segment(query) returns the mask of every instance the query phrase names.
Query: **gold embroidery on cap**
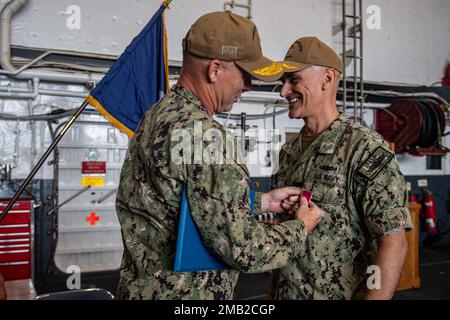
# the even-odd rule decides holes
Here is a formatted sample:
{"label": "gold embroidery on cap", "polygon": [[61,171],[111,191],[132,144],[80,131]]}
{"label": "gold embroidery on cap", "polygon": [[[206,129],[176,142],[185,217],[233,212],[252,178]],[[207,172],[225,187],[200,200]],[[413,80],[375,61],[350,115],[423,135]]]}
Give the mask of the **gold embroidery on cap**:
{"label": "gold embroidery on cap", "polygon": [[224,46],[223,44],[222,49],[222,56],[227,58],[231,58],[233,59],[237,58],[237,54],[238,48],[234,46]]}
{"label": "gold embroidery on cap", "polygon": [[296,67],[294,66],[289,65],[285,63],[282,64],[283,68],[290,70],[296,69]]}
{"label": "gold embroidery on cap", "polygon": [[283,71],[283,69],[280,63],[273,62],[272,64],[266,67],[254,70],[253,72],[257,74],[265,76],[272,75],[279,73]]}

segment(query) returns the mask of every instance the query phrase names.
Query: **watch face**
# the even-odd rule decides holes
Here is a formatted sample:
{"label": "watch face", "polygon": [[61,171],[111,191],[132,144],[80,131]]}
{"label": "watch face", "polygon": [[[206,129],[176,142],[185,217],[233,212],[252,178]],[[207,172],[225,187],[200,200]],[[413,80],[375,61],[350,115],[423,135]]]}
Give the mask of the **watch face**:
{"label": "watch face", "polygon": [[98,159],[98,152],[95,150],[91,150],[93,149],[89,150],[88,151],[86,155],[86,159],[89,161],[97,161]]}

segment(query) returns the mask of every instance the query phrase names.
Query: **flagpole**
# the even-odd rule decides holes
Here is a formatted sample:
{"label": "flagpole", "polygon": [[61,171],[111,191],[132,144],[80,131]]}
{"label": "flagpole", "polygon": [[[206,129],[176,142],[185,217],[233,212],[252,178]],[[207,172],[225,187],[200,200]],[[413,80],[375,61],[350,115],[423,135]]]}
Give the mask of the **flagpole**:
{"label": "flagpole", "polygon": [[[78,109],[75,113],[64,126],[62,130],[58,133],[54,140],[42,156],[38,162],[33,168],[28,176],[22,184],[19,189],[3,211],[0,214],[0,223],[4,218],[9,211],[25,189],[29,184],[35,175],[41,167],[47,158],[50,154],[56,147],[59,142],[74,122],[86,107],[90,103],[87,98]],[[173,0],[166,0],[161,4],[167,9],[172,1]],[[166,62],[167,66],[169,64]],[[168,77],[168,73],[166,76]]]}
{"label": "flagpole", "polygon": [[31,181],[43,164],[52,151],[54,150],[56,146],[74,122],[83,111],[89,103],[85,100],[75,113],[64,126],[60,132],[57,135],[54,140],[42,156],[38,162],[34,167],[26,179],[22,184],[19,189],[3,211],[0,214],[0,223],[9,211],[20,196],[21,194]]}

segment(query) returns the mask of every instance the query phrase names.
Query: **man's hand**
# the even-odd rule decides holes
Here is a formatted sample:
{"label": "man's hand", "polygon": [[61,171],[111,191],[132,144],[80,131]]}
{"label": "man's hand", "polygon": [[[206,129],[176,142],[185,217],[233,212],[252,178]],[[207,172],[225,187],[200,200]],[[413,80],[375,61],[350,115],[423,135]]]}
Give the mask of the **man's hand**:
{"label": "man's hand", "polygon": [[308,206],[307,198],[301,196],[300,205],[295,212],[295,218],[300,221],[302,221],[305,225],[308,233],[310,233],[314,228],[320,221],[324,211],[315,204],[316,203],[310,202]]}
{"label": "man's hand", "polygon": [[295,188],[290,187],[286,188],[282,188],[269,191],[271,192],[263,193],[261,199],[261,212],[267,212],[267,211],[279,213],[286,211],[292,210],[294,205],[298,201],[301,194],[302,190],[301,188]]}

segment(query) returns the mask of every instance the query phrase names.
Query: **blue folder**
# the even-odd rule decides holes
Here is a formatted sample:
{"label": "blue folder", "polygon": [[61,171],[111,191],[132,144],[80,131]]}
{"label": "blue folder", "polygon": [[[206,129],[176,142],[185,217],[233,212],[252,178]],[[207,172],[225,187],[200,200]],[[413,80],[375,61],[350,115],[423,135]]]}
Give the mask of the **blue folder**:
{"label": "blue folder", "polygon": [[[177,240],[176,253],[174,267],[174,272],[183,272],[209,270],[220,270],[230,268],[210,252],[203,243],[198,229],[190,213],[189,205],[186,188],[185,186],[183,189],[180,213],[180,217]],[[250,189],[250,211],[252,214],[254,207],[254,203],[255,191]]]}
{"label": "blue folder", "polygon": [[181,204],[177,243],[174,270],[176,272],[183,272],[207,270],[217,270],[230,268],[212,254],[208,250],[203,243],[198,229],[194,222],[190,212],[186,188],[184,186],[183,191]]}

